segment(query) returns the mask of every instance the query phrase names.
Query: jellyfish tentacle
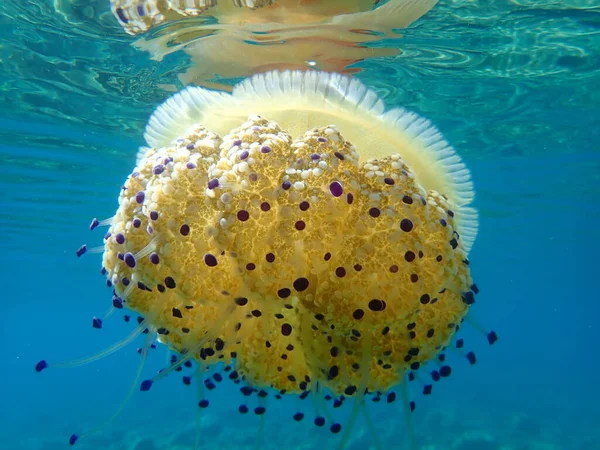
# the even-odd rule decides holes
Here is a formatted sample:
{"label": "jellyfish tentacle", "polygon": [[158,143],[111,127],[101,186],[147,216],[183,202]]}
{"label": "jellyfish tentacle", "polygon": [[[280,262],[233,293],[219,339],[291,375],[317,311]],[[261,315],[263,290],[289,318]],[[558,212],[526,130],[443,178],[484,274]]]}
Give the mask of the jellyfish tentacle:
{"label": "jellyfish tentacle", "polygon": [[376,450],[382,450],[383,448],[379,439],[379,436],[372,420],[371,417],[368,406],[365,403],[362,408],[363,415],[365,416],[365,421],[371,435],[372,442]]}
{"label": "jellyfish tentacle", "polygon": [[[465,321],[481,334],[485,335],[490,345],[493,345],[498,339],[497,333],[493,330],[488,331],[473,318],[468,316],[465,317]],[[476,289],[478,293],[478,289],[476,288]]]}
{"label": "jellyfish tentacle", "polygon": [[[103,350],[93,355],[83,358],[75,360],[48,364],[43,359],[38,365],[38,366],[62,368],[68,368],[82,366],[94,362],[112,354],[130,343],[141,334],[142,334],[147,327],[146,323],[142,322],[139,326],[134,329],[127,337]],[[41,364],[43,360],[45,364]],[[42,370],[36,370],[39,372]]]}
{"label": "jellyfish tentacle", "polygon": [[204,398],[205,395],[204,390],[204,384],[202,381],[203,365],[199,363],[199,366],[195,372],[192,378],[196,379],[196,399],[197,403],[196,407],[196,411],[195,430],[196,430],[194,443],[194,450],[200,450],[200,440],[202,429],[202,420],[204,416],[202,413],[202,409],[205,409],[200,407],[200,403]]}
{"label": "jellyfish tentacle", "polygon": [[[255,450],[261,450],[263,443],[266,420],[264,410],[259,416],[259,426],[257,432],[255,446]],[[266,409],[266,399],[259,396],[258,400],[258,404],[259,404],[258,408]]]}
{"label": "jellyfish tentacle", "polygon": [[141,352],[141,357],[135,377],[128,392],[115,411],[110,417],[101,424],[81,434],[73,434],[71,437],[72,445],[79,439],[84,436],[96,433],[112,423],[123,411],[128,404],[137,388],[147,357],[148,352],[151,347],[156,331],[155,329],[151,329],[144,342]]}
{"label": "jellyfish tentacle", "polygon": [[417,450],[418,448],[416,439],[414,431],[414,427],[412,417],[412,412],[414,409],[414,402],[411,402],[409,398],[407,379],[405,378],[401,381],[400,390],[405,418],[405,422],[409,444],[409,450]]}
{"label": "jellyfish tentacle", "polygon": [[339,443],[338,450],[343,450],[345,449],[351,434],[355,422],[362,407],[364,407],[364,399],[369,379],[370,370],[372,362],[371,340],[371,332],[365,334],[363,342],[360,366],[360,370],[361,376],[351,412],[348,420],[345,426],[345,430]]}
{"label": "jellyfish tentacle", "polygon": [[222,325],[228,317],[234,310],[234,306],[230,306],[223,309],[220,316],[210,328],[205,333],[203,338],[191,349],[187,349],[183,357],[179,359],[174,363],[151,379],[145,381],[149,381],[151,385],[164,378],[188,361],[198,357],[197,355],[202,349],[206,343],[212,340],[218,335],[216,332],[221,329]]}

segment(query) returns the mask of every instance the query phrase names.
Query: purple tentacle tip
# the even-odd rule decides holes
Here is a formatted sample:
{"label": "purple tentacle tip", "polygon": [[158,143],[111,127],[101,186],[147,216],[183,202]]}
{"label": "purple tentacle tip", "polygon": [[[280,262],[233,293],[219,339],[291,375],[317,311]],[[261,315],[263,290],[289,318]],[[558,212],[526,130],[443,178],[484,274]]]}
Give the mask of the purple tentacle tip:
{"label": "purple tentacle tip", "polygon": [[87,252],[87,246],[84,244],[76,251],[77,257],[80,257]]}
{"label": "purple tentacle tip", "polygon": [[70,445],[74,445],[77,441],[78,440],[78,436],[76,434],[72,434],[69,439],[69,443]]}
{"label": "purple tentacle tip", "polygon": [[102,319],[101,319],[97,317],[93,317],[92,322],[93,329],[94,328],[101,329],[102,327]]}
{"label": "purple tentacle tip", "polygon": [[36,372],[40,372],[47,368],[48,366],[47,362],[45,360],[41,360],[36,364],[35,368]]}
{"label": "purple tentacle tip", "polygon": [[99,220],[98,222],[97,218],[94,218],[91,223],[89,227],[90,231],[92,231],[97,227],[99,226]]}
{"label": "purple tentacle tip", "polygon": [[153,382],[152,380],[145,380],[141,383],[140,390],[141,391],[149,391],[152,386]]}
{"label": "purple tentacle tip", "polygon": [[117,308],[118,309],[122,309],[123,307],[123,300],[119,297],[116,295],[114,295],[112,299],[113,307]]}

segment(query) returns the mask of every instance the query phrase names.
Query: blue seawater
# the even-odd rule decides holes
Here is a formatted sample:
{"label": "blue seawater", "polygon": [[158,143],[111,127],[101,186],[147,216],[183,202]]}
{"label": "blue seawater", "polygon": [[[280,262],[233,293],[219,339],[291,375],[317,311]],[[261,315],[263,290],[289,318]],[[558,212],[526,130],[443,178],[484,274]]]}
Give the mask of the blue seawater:
{"label": "blue seawater", "polygon": [[[600,6],[597,0],[442,0],[429,14],[381,45],[400,48],[400,55],[358,63],[364,70],[356,76],[381,94],[389,106],[405,106],[432,120],[460,153],[473,174],[481,218],[480,234],[469,259],[481,292],[469,315],[483,328],[496,330],[501,339],[492,347],[475,327],[464,326],[465,339],[479,357],[474,367],[457,357],[451,377],[436,385],[432,396],[422,396],[418,387],[412,391],[418,403],[411,424],[422,450],[600,450],[600,395],[598,347],[600,336],[600,158]],[[0,265],[4,285],[0,299],[0,375],[0,448],[7,450],[51,450],[68,448],[68,437],[104,423],[127,395],[138,366],[137,342],[102,360],[78,368],[49,370],[37,375],[32,368],[38,360],[60,361],[87,356],[125,337],[132,328],[115,313],[100,331],[91,327],[91,317],[104,314],[111,301],[100,272],[100,254],[77,258],[74,251],[82,244],[101,245],[101,233],[91,234],[87,227],[92,217],[109,217],[116,211],[119,188],[133,167],[146,120],[156,106],[171,94],[160,87],[174,83],[189,61],[179,53],[158,63],[130,45],[133,40],[120,29],[104,0],[0,1]],[[197,409],[195,388],[182,385],[178,375],[160,382],[148,393],[135,392],[122,414],[111,424],[77,442],[81,449],[178,450],[194,448]],[[237,414],[240,397],[237,387],[226,382],[211,394],[211,406],[203,413],[198,449],[255,448],[260,422],[256,416]],[[262,433],[262,449],[334,449],[337,441],[328,431],[291,420],[296,401],[286,398],[268,410]],[[383,449],[405,449],[406,427],[401,405],[369,404],[374,429]],[[359,417],[348,449],[376,449],[367,421]],[[165,364],[166,352],[159,348],[152,353],[145,370],[151,374]]]}

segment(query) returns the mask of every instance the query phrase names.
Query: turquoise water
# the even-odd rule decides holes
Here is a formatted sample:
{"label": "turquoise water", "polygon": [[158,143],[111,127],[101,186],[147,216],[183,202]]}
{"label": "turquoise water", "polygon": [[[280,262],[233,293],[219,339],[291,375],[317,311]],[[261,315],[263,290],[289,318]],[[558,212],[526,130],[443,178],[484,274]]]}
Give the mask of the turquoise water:
{"label": "turquoise water", "polygon": [[[482,291],[470,314],[484,328],[497,330],[501,340],[489,348],[484,335],[465,325],[464,337],[479,358],[475,367],[456,360],[452,376],[437,385],[429,398],[414,389],[417,407],[412,416],[414,431],[422,449],[477,450],[600,450],[600,418],[597,343],[600,336],[598,295],[600,195],[600,8],[596,0],[544,1],[441,1],[431,12],[408,29],[378,45],[400,48],[400,55],[357,63],[364,70],[356,76],[378,91],[390,106],[405,106],[431,119],[460,153],[473,174],[481,218],[480,234],[470,257],[474,277]],[[0,449],[68,449],[68,436],[104,422],[127,394],[139,361],[134,344],[92,365],[35,374],[32,368],[41,357],[57,362],[91,354],[126,336],[132,327],[114,315],[100,331],[90,327],[91,317],[105,313],[111,298],[99,273],[100,255],[77,259],[74,252],[83,243],[101,245],[101,234],[89,235],[90,218],[112,216],[120,186],[131,171],[148,115],[171,94],[160,86],[175,84],[188,63],[184,54],[174,54],[159,63],[130,45],[133,39],[123,33],[103,1],[10,1],[0,2],[0,88],[0,152],[2,159],[0,232],[1,263],[6,283],[2,298],[1,340],[3,345],[0,421]],[[77,443],[83,449],[181,450],[194,448],[196,394],[171,376],[147,393],[137,392],[116,422]],[[254,448],[260,423],[256,417],[237,414],[241,394],[227,382],[213,392],[201,425],[201,448]],[[298,425],[291,419],[296,400],[285,399],[269,408],[263,431],[263,448],[334,449],[338,439],[306,422]],[[401,405],[369,404],[375,430],[383,448],[402,448],[406,430]],[[376,448],[367,420],[358,419],[349,450]],[[164,365],[166,353],[158,349],[145,368],[150,374]]]}

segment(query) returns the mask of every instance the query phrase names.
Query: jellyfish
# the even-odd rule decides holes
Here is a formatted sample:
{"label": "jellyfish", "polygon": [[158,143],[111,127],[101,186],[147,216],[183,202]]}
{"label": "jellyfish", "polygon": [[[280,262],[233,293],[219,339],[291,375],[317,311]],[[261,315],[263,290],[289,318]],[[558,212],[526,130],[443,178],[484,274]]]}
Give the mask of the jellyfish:
{"label": "jellyfish", "polygon": [[[436,4],[438,0],[391,0],[386,3],[370,0],[291,1],[285,0],[196,1],[183,7],[176,1],[157,2],[153,1],[138,2],[111,0],[111,9],[124,30],[131,35],[137,35],[151,31],[133,43],[137,48],[149,52],[152,58],[159,61],[169,54],[182,50],[190,55],[192,65],[178,77],[183,85],[193,84],[216,89],[231,91],[230,80],[274,70],[300,70],[308,68],[337,73],[351,74],[361,71],[355,63],[372,58],[391,57],[400,53],[399,49],[374,44],[391,35],[394,29],[406,28],[425,14]],[[163,25],[154,31],[158,24]]]}
{"label": "jellyfish", "polygon": [[[444,349],[452,346],[472,365],[477,358],[456,335],[479,291],[470,274],[469,255],[479,228],[472,180],[466,165],[430,121],[402,108],[387,109],[377,94],[358,80],[341,75],[315,71],[274,71],[254,76],[236,85],[231,94],[191,86],[168,99],[152,115],[144,133],[147,146],[139,150],[136,166],[120,190],[116,215],[104,221],[92,220],[91,230],[105,224],[102,270],[113,293],[112,306],[118,309],[126,308],[139,314],[138,326],[129,337],[100,354],[79,362],[87,363],[116,350],[144,332],[148,332],[143,358],[156,335],[157,341],[178,355],[167,368],[152,378],[135,381],[141,391],[149,391],[156,382],[179,369],[196,363],[201,384],[204,371],[221,367],[241,383],[245,402],[238,407],[241,413],[249,412],[248,398],[255,396],[255,415],[267,414],[266,396],[314,396],[314,410],[290,410],[290,419],[299,421],[311,413],[316,426],[328,426],[339,438],[339,449],[345,448],[358,415],[366,412],[365,399],[369,396],[392,403],[399,393],[408,417],[416,404],[407,383],[417,380],[426,396],[432,392],[433,383],[452,374]],[[353,402],[348,423],[338,423],[328,410],[327,400]],[[52,365],[43,360],[35,367],[39,372]],[[496,333],[486,331],[489,344],[496,342]],[[198,407],[208,407],[209,398],[200,398]],[[93,326],[100,329],[103,319],[94,317]],[[85,245],[76,252],[79,257],[88,251]]]}

